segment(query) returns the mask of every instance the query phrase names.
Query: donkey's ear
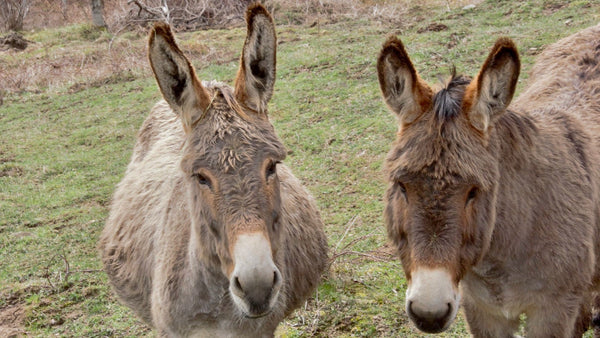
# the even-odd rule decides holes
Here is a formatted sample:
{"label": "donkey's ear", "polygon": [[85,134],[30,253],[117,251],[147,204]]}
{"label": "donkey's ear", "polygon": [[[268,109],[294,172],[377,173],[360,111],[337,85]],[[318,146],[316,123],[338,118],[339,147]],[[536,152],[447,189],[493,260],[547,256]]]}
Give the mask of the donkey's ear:
{"label": "donkey's ear", "polygon": [[386,103],[399,117],[401,124],[407,124],[412,122],[417,119],[420,115],[430,107],[431,103],[432,92],[431,88],[422,81],[418,75],[401,41],[392,35],[385,43],[379,56],[377,63],[378,78],[384,99]]}
{"label": "donkey's ear", "polygon": [[160,89],[164,98],[170,106],[180,117],[184,125],[184,129],[189,132],[191,125],[210,104],[210,95],[198,79],[192,66],[189,61],[182,52],[177,45],[169,25],[162,23],[156,23],[150,33],[149,40],[149,58],[151,66]]}
{"label": "donkey's ear", "polygon": [[467,113],[472,126],[482,132],[486,132],[490,124],[496,121],[498,117],[502,115],[511,101],[515,90],[520,70],[520,62],[518,52],[513,42],[507,38],[500,38],[496,42],[478,75],[466,89],[465,98],[463,102],[464,109]]}
{"label": "donkey's ear", "polygon": [[266,113],[266,106],[272,95],[275,78],[276,66],[276,35],[272,17],[262,5],[256,3],[248,7],[246,14],[247,28],[247,36],[245,41],[241,58],[240,67],[235,82],[235,95],[238,101],[247,107],[259,113]]}

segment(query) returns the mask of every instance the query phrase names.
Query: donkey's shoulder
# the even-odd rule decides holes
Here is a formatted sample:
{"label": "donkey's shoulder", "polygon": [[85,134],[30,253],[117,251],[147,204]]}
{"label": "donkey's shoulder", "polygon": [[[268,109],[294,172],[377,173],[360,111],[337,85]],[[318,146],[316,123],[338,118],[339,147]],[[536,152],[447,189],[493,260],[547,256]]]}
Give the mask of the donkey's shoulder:
{"label": "donkey's shoulder", "polygon": [[145,159],[148,155],[158,143],[163,147],[162,151],[174,151],[182,145],[184,133],[181,123],[176,115],[163,99],[154,106],[138,131],[136,142],[133,152],[132,162],[136,162]]}
{"label": "donkey's shoulder", "polygon": [[288,292],[286,315],[299,306],[312,293],[319,283],[320,277],[327,267],[328,259],[327,239],[323,230],[324,227],[315,201],[313,197],[285,165],[278,165],[278,175],[281,182],[282,224],[285,228],[285,240],[286,252],[285,256],[286,264],[286,287],[294,292]]}

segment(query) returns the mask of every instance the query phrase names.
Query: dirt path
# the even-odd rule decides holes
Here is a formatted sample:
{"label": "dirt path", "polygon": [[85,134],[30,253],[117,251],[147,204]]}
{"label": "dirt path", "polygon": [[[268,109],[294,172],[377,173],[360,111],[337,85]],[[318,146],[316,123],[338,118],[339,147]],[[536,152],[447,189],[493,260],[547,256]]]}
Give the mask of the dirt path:
{"label": "dirt path", "polygon": [[25,334],[25,331],[23,327],[24,310],[23,305],[17,304],[15,305],[11,305],[1,308],[0,309],[0,337],[8,337],[8,338],[21,336]]}

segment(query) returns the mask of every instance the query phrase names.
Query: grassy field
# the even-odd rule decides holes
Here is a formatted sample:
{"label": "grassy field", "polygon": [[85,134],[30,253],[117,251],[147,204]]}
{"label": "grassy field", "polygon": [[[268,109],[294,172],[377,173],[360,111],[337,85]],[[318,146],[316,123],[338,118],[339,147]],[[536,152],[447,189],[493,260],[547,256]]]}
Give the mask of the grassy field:
{"label": "grassy field", "polygon": [[[277,334],[285,337],[312,336],[424,337],[411,326],[403,310],[406,279],[387,242],[382,217],[385,182],[381,172],[383,160],[396,131],[395,119],[382,102],[374,65],[380,48],[388,33],[401,36],[421,76],[435,84],[439,75],[446,76],[453,64],[459,72],[474,76],[497,37],[508,36],[515,40],[522,55],[523,72],[517,90],[522,89],[535,56],[548,44],[600,21],[600,1],[532,1],[485,1],[470,9],[444,3],[434,6],[409,6],[394,25],[365,18],[302,26],[278,25],[278,66],[275,92],[269,108],[272,122],[291,153],[285,161],[317,198],[326,227],[333,262],[314,298],[279,326]],[[130,156],[138,127],[160,95],[145,60],[145,34],[133,31],[113,37],[106,33],[96,33],[84,24],[45,31],[26,32],[26,38],[36,43],[24,52],[0,52],[0,79],[8,89],[0,89],[4,104],[0,105],[0,335],[108,337],[112,336],[153,336],[153,332],[117,301],[109,287],[96,252],[96,242],[106,217],[113,189],[122,176]],[[245,34],[244,27],[177,34],[178,40],[197,68],[200,79],[231,82],[238,67],[237,62]],[[469,334],[461,316],[444,337],[461,337]],[[54,74],[39,70],[40,65],[54,65]],[[66,59],[73,60],[69,68],[59,62]],[[104,77],[94,76],[102,69]]]}

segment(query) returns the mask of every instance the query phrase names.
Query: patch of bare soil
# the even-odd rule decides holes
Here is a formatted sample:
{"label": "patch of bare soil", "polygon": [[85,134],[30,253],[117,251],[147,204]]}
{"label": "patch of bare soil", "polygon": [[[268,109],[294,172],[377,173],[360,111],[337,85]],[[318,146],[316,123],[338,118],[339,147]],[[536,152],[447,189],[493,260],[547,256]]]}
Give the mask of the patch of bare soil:
{"label": "patch of bare soil", "polygon": [[0,337],[5,337],[9,338],[22,336],[26,333],[23,326],[24,314],[24,307],[20,304],[16,304],[12,305],[9,305],[0,309]]}
{"label": "patch of bare soil", "polygon": [[568,2],[561,2],[555,3],[549,2],[551,3],[546,3],[544,6],[543,14],[545,15],[549,15],[554,13],[567,6],[568,6]]}
{"label": "patch of bare soil", "polygon": [[4,167],[0,167],[0,177],[14,177],[21,176],[24,172],[24,171],[21,167],[15,166],[9,166],[11,165]]}
{"label": "patch of bare soil", "polygon": [[384,257],[385,257],[389,260],[395,260],[398,252],[398,249],[390,242],[386,242],[384,245],[374,250],[377,256]]}
{"label": "patch of bare soil", "polygon": [[438,32],[447,30],[449,28],[447,25],[440,23],[434,23],[436,22],[429,24],[427,27],[421,28],[417,30],[418,33],[433,32]]}

